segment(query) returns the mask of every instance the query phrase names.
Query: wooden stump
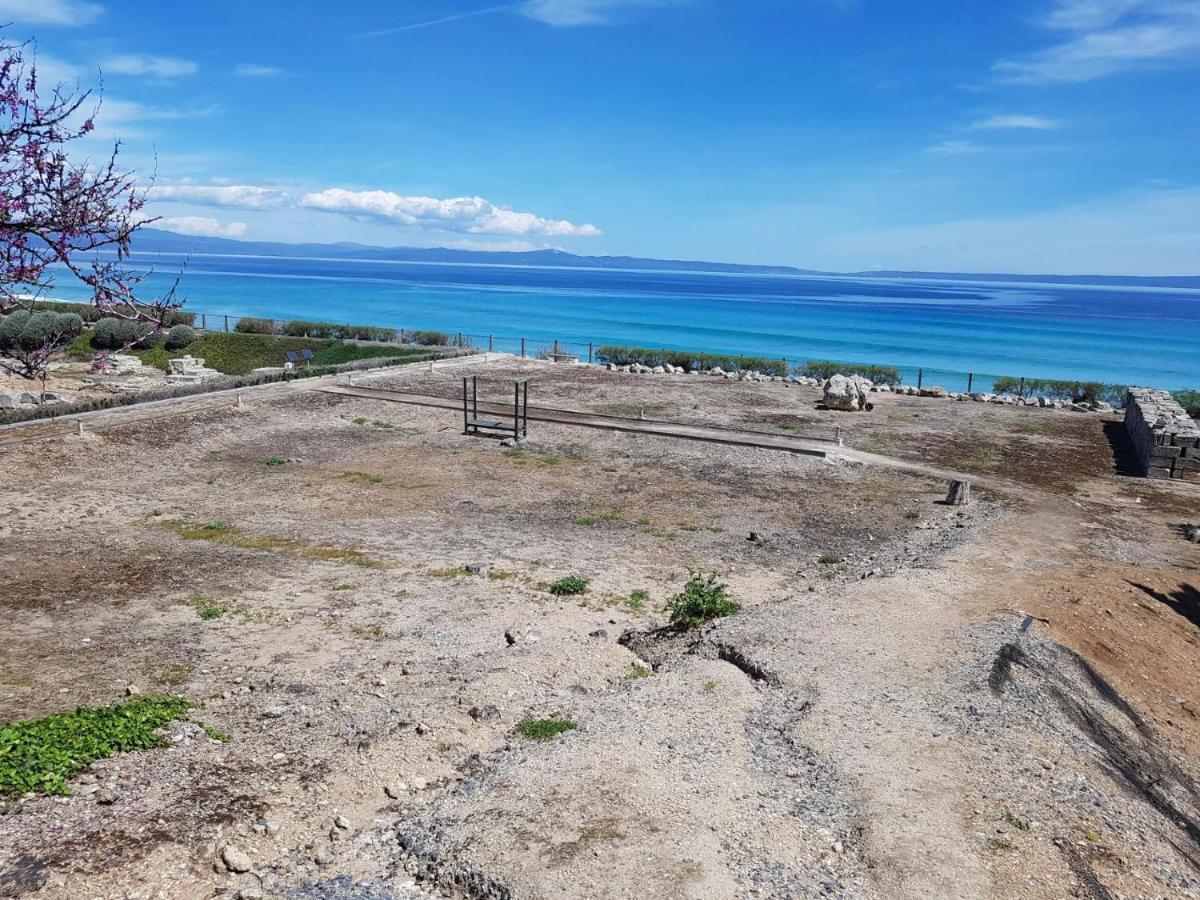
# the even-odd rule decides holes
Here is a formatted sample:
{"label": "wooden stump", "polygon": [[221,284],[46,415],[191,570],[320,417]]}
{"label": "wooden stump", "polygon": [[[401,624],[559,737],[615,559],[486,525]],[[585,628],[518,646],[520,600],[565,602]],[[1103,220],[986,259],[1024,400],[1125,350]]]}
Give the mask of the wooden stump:
{"label": "wooden stump", "polygon": [[957,506],[964,506],[970,503],[971,482],[960,480],[954,480],[950,482],[948,494],[946,500],[946,505]]}

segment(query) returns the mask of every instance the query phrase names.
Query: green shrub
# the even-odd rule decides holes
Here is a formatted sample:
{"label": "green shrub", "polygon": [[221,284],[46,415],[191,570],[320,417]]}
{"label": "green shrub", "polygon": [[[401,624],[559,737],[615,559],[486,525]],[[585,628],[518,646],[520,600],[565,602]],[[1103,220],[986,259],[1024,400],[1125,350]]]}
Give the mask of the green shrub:
{"label": "green shrub", "polygon": [[46,346],[55,347],[69,343],[83,332],[83,321],[77,314],[39,311],[18,310],[0,318],[0,352],[10,353],[35,352]]}
{"label": "green shrub", "polygon": [[549,589],[550,593],[556,596],[568,596],[581,595],[587,592],[590,584],[589,580],[580,576],[568,576],[558,580],[551,584]]}
{"label": "green shrub", "polygon": [[451,344],[451,336],[445,332],[424,330],[405,331],[405,337],[408,342],[419,345],[426,346],[447,346]]}
{"label": "green shrub", "polygon": [[238,320],[234,328],[235,332],[247,334],[259,334],[270,335],[276,333],[276,327],[274,322],[270,319],[247,317],[243,317]]}
{"label": "green shrub", "polygon": [[547,742],[566,732],[577,729],[577,725],[573,721],[557,717],[542,719],[527,719],[522,721],[515,726],[515,731],[520,737],[541,742]]}
{"label": "green shrub", "polygon": [[[35,301],[31,308],[36,311],[46,311],[62,313],[72,313],[78,315],[84,323],[92,324],[106,317],[112,317],[112,313],[128,315],[134,312],[129,306],[119,305],[108,311],[90,303],[76,303],[52,301]],[[195,325],[195,313],[176,309],[166,313],[163,318],[163,325],[168,328],[178,324]]]}
{"label": "green shrub", "polygon": [[279,333],[289,336],[343,340],[394,341],[398,333],[396,329],[369,325],[357,325],[299,320],[292,320],[283,324]]}
{"label": "green shrub", "polygon": [[1186,411],[1191,418],[1196,419],[1200,419],[1200,391],[1194,390],[1182,390],[1171,393],[1174,397]]}
{"label": "green shrub", "polygon": [[161,331],[146,323],[129,320],[107,317],[96,322],[92,331],[92,345],[94,349],[108,351],[118,350],[130,346],[135,346],[139,349],[150,349],[165,343],[166,337]]}
{"label": "green shrub", "polygon": [[1006,376],[1002,376],[995,379],[992,390],[998,394],[1013,394],[1025,397],[1037,397],[1081,403],[1091,403],[1099,400],[1123,407],[1128,390],[1126,385],[1074,380],[1021,378]]}
{"label": "green shrub", "polygon": [[595,357],[600,363],[620,365],[640,364],[653,367],[669,364],[691,370],[700,370],[718,367],[730,371],[752,370],[769,375],[788,375],[787,363],[783,360],[752,356],[721,354],[660,348],[650,348],[615,346],[602,346],[596,350]]}
{"label": "green shrub", "polygon": [[890,366],[842,362],[826,360],[811,360],[804,363],[803,373],[810,377],[826,379],[836,374],[861,376],[870,380],[874,383],[901,384],[902,377],[897,368]]}
{"label": "green shrub", "polygon": [[166,335],[164,346],[166,350],[177,350],[185,348],[195,340],[196,334],[193,328],[187,325],[180,324],[172,327]]}
{"label": "green shrub", "polygon": [[41,719],[21,721],[0,726],[0,795],[18,796],[27,792],[61,795],[69,794],[67,780],[89,768],[94,761],[112,756],[117,753],[166,746],[166,741],[155,732],[171,721],[183,717],[192,704],[180,698],[163,695],[145,697],[109,707],[79,707],[72,712],[54,714]]}
{"label": "green shrub", "polygon": [[718,581],[716,572],[705,576],[699,573],[693,573],[682,591],[668,601],[667,606],[671,624],[685,628],[693,628],[718,618],[733,615],[740,611],[741,605],[729,598],[727,585]]}

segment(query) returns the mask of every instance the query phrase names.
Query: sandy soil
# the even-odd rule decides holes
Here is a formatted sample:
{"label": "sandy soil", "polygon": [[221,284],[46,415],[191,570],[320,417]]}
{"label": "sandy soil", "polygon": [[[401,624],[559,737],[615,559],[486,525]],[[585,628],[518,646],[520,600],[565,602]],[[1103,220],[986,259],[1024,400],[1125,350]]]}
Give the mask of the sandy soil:
{"label": "sandy soil", "polygon": [[[588,368],[514,362],[435,372],[412,367],[371,378],[371,384],[452,396],[464,371],[481,373],[498,399],[514,377],[531,377],[531,404],[830,437],[839,429],[848,447],[974,474],[988,487],[966,511],[942,506],[943,481],[879,466],[533,423],[520,449],[464,434],[454,413],[309,392],[0,450],[0,544],[3,548],[0,722],[165,690],[200,702],[193,719],[232,735],[217,743],[192,724],[172,725],[170,747],[104,760],[65,797],[0,800],[0,896],[73,897],[804,897],[1200,897],[1200,666],[1200,547],[1183,541],[1178,526],[1200,518],[1200,491],[1121,476],[1120,430],[1093,415],[886,396],[869,415],[819,411],[815,391],[784,385],[612,374]],[[720,572],[744,610],[693,634],[663,632],[664,604],[694,570]],[[519,720],[565,715],[579,727],[547,745],[516,736]],[[585,597],[552,597],[548,583],[571,573],[591,579]],[[229,873],[220,856],[230,845],[250,855],[251,871]],[[201,602],[226,607],[220,619],[201,620]]]}

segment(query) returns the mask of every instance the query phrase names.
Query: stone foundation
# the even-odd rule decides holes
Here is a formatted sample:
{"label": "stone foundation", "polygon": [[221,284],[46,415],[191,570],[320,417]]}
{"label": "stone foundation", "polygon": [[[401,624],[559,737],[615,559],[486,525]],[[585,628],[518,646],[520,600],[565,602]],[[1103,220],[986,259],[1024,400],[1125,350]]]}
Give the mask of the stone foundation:
{"label": "stone foundation", "polygon": [[1200,480],[1200,428],[1167,391],[1144,388],[1131,388],[1126,403],[1125,428],[1133,447],[1140,473],[1146,477]]}

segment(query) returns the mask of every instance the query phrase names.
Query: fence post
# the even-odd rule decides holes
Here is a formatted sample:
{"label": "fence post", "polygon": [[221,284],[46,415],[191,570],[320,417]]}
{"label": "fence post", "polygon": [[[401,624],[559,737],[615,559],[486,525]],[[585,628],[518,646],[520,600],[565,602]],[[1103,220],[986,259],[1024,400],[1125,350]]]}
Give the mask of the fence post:
{"label": "fence post", "polygon": [[918,369],[918,383],[917,387],[919,391],[923,387],[923,369]]}
{"label": "fence post", "polygon": [[206,321],[206,314],[201,313],[201,330],[207,330]]}
{"label": "fence post", "polygon": [[588,361],[589,365],[593,363],[593,346],[592,342],[588,342]]}
{"label": "fence post", "polygon": [[491,352],[494,350],[494,340],[492,335],[488,335],[488,351]]}
{"label": "fence post", "polygon": [[1025,378],[1021,376],[1020,380],[1019,395],[1024,400],[1025,392]]}
{"label": "fence post", "polygon": [[224,331],[227,332],[229,331],[229,319],[228,315],[224,315]]}
{"label": "fence post", "polygon": [[559,343],[557,339],[554,339],[553,344],[553,354],[557,356],[559,353]]}
{"label": "fence post", "polygon": [[967,392],[968,394],[972,393],[973,383],[973,373],[968,373],[968,381]]}
{"label": "fence post", "polygon": [[461,332],[457,336],[457,345],[460,349],[464,346],[463,341],[463,336]]}
{"label": "fence post", "polygon": [[520,340],[521,344],[521,357],[524,358],[526,357],[526,340],[523,336]]}

